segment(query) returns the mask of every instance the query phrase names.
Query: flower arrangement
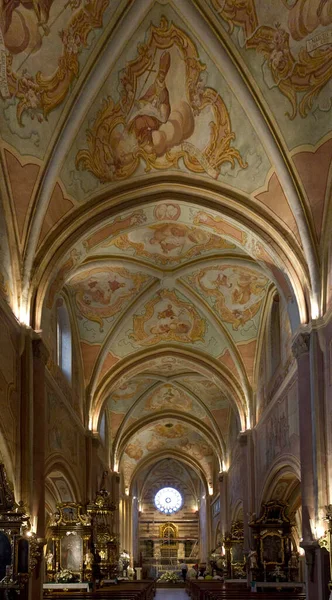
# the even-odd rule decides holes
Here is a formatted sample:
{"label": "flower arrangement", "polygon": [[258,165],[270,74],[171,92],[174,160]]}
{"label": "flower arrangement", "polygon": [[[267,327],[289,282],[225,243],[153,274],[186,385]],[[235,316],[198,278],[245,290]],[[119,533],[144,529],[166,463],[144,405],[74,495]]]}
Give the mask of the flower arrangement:
{"label": "flower arrangement", "polygon": [[59,583],[76,583],[77,581],[77,575],[68,569],[65,569],[56,574],[56,581]]}
{"label": "flower arrangement", "polygon": [[125,550],[123,550],[120,554],[118,562],[118,566],[120,571],[122,572],[124,570],[126,571],[130,563],[130,554]]}
{"label": "flower arrangement", "polygon": [[286,577],[285,573],[281,570],[279,566],[277,565],[272,573],[272,576],[275,577],[276,581],[282,581],[286,579]]}
{"label": "flower arrangement", "polygon": [[175,572],[168,571],[165,571],[158,579],[157,582],[163,582],[176,583],[180,580]]}

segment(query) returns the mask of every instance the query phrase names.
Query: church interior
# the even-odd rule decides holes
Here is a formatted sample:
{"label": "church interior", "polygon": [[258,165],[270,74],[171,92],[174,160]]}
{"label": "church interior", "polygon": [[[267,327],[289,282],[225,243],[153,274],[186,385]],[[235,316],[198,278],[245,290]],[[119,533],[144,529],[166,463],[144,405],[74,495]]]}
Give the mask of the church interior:
{"label": "church interior", "polygon": [[332,88],[332,0],[8,0],[0,8],[0,598],[31,600],[49,597],[90,597],[104,583],[105,597],[151,600],[156,586],[186,586],[192,599],[225,598],[224,585],[258,593],[316,600],[328,600],[332,587]]}

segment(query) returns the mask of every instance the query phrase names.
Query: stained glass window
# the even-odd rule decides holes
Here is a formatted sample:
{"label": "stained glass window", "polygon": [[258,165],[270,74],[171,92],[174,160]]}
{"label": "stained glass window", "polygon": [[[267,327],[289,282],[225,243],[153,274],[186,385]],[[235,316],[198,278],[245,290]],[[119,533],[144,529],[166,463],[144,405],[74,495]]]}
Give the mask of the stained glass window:
{"label": "stained glass window", "polygon": [[173,513],[177,511],[181,508],[182,504],[182,497],[179,491],[174,488],[169,487],[165,487],[158,491],[155,497],[155,505],[159,511],[165,514],[169,514]]}

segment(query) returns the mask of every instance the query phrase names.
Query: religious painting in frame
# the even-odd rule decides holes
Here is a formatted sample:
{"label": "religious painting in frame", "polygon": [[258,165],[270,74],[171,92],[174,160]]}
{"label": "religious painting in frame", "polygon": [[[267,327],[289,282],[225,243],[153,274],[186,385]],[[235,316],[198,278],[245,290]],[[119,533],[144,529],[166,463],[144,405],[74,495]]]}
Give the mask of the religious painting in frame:
{"label": "religious painting in frame", "polygon": [[282,535],[276,532],[269,531],[262,536],[260,541],[261,547],[261,559],[263,563],[270,564],[284,564],[284,541]]}
{"label": "religious painting in frame", "polygon": [[83,540],[76,532],[72,531],[73,532],[67,532],[65,536],[60,540],[60,563],[61,569],[67,569],[74,572],[77,572],[81,570],[83,561]]}

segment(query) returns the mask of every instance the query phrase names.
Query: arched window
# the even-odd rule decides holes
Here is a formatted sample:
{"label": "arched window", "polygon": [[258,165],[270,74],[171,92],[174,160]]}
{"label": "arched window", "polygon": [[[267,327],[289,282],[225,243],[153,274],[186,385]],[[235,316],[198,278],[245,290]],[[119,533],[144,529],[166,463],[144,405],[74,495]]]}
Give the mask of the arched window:
{"label": "arched window", "polygon": [[71,382],[72,374],[72,343],[70,322],[67,308],[63,299],[59,299],[57,306],[57,363],[68,381]]}
{"label": "arched window", "polygon": [[102,441],[105,446],[106,438],[106,417],[105,410],[100,420],[99,429],[99,433]]}
{"label": "arched window", "polygon": [[280,363],[281,355],[281,348],[280,325],[280,298],[278,294],[275,294],[273,298],[271,310],[270,333],[270,354],[271,376],[273,376]]}

